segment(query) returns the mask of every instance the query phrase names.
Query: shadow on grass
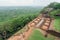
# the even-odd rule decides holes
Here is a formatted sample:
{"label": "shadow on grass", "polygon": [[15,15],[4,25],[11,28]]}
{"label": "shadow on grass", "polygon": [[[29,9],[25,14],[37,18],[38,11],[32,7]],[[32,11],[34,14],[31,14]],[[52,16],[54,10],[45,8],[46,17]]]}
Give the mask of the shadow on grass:
{"label": "shadow on grass", "polygon": [[59,37],[60,37],[60,32],[57,32],[53,30],[47,30],[46,32],[54,36]]}

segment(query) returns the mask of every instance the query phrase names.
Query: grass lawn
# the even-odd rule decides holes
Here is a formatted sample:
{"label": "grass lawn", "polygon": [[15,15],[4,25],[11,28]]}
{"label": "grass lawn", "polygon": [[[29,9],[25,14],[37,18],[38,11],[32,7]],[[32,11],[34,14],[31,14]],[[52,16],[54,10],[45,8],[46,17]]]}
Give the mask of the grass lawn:
{"label": "grass lawn", "polygon": [[28,39],[29,40],[54,40],[54,38],[51,34],[49,38],[48,36],[47,38],[43,36],[39,30],[35,29],[34,30],[31,35]]}
{"label": "grass lawn", "polygon": [[55,10],[49,13],[52,14],[50,16],[56,19],[54,21],[54,26],[57,31],[60,31],[60,16],[53,16],[60,13],[60,9],[56,9],[58,10]]}
{"label": "grass lawn", "polygon": [[55,17],[54,24],[55,29],[58,31],[60,31],[60,18],[59,17]]}

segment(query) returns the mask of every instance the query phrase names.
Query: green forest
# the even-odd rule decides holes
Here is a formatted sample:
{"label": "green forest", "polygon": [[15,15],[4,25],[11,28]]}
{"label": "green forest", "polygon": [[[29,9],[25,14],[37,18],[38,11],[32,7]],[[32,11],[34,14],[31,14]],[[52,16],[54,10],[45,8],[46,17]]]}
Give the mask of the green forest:
{"label": "green forest", "polygon": [[8,38],[16,32],[24,27],[27,23],[31,21],[39,15],[40,11],[43,7],[36,7],[24,6],[25,7],[21,6],[16,7],[12,6],[13,7],[7,6],[8,7],[4,6],[6,7],[0,7],[0,37],[1,35],[0,40],[4,40],[4,36],[6,38]]}

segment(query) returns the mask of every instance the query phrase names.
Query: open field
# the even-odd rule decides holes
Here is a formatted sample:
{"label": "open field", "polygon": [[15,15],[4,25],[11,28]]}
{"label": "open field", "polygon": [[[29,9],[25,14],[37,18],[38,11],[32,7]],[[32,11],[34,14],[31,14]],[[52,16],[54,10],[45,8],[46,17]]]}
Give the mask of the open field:
{"label": "open field", "polygon": [[59,29],[60,25],[60,17],[55,17],[54,24],[55,29],[60,32],[60,27]]}
{"label": "open field", "polygon": [[60,27],[59,29],[60,25],[60,16],[53,16],[57,14],[59,15],[60,11],[60,9],[56,9],[58,10],[55,10],[50,13],[52,15],[50,16],[54,18],[54,28],[58,31],[60,32]]}
{"label": "open field", "polygon": [[51,34],[50,37],[46,37],[48,38],[44,37],[44,35],[39,31],[41,30],[34,29],[34,30],[31,35],[28,39],[29,40],[54,40],[54,38]]}

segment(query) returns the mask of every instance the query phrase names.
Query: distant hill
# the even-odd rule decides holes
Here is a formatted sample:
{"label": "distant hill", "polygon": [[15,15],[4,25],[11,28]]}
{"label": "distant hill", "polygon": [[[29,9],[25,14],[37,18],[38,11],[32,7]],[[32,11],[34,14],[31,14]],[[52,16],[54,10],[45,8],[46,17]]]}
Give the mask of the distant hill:
{"label": "distant hill", "polygon": [[10,20],[19,16],[21,17],[22,16],[30,15],[35,14],[39,12],[40,12],[40,10],[44,7],[39,6],[35,7],[29,6],[0,6],[0,22],[4,22],[5,21]]}

